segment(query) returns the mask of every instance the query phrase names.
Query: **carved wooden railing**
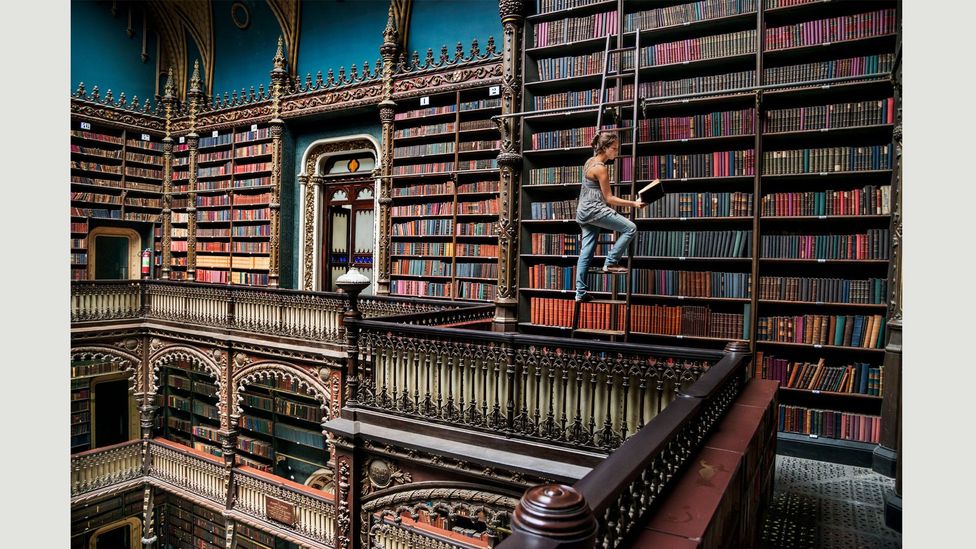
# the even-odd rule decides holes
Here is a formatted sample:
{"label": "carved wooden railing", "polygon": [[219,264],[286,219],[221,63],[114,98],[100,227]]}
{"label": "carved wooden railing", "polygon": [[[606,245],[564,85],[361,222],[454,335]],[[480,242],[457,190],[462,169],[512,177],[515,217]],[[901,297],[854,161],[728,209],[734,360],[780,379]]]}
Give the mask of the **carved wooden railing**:
{"label": "carved wooden railing", "polygon": [[357,321],[360,356],[359,405],[366,408],[552,443],[605,451],[612,450],[635,433],[724,355],[718,351],[602,342],[597,346],[591,341],[402,324],[399,318]]}
{"label": "carved wooden railing", "polygon": [[[142,281],[72,281],[71,322],[142,319],[179,322],[185,324],[335,343],[343,343],[342,314],[348,303],[347,295],[337,292],[308,292],[284,289],[258,288],[209,284],[146,280]],[[368,318],[419,313],[432,313],[406,321],[426,324],[470,320],[472,316],[460,312],[471,308],[471,303],[449,302],[380,296],[370,296],[359,299],[360,312]],[[444,312],[447,316],[437,317],[437,312]]]}
{"label": "carved wooden railing", "polygon": [[294,523],[286,526],[276,525],[298,534],[316,540],[334,540],[336,532],[336,508],[333,494],[302,485],[245,466],[234,469],[234,478],[235,494],[233,510],[255,517],[262,518],[269,516],[267,505],[268,497],[291,506]]}
{"label": "carved wooden railing", "polygon": [[142,457],[139,441],[131,441],[78,453],[71,456],[71,497],[77,496],[134,479],[140,478],[142,474]]}
{"label": "carved wooden railing", "polygon": [[150,459],[149,476],[173,486],[207,498],[222,505],[226,502],[227,491],[222,459],[204,452],[191,449],[174,442],[163,439],[154,439],[150,445]]}
{"label": "carved wooden railing", "polygon": [[[680,473],[737,397],[743,384],[745,367],[750,358],[747,347],[729,346],[725,356],[635,435],[626,440],[618,449],[571,488],[563,486],[539,486],[527,491],[515,512],[513,524],[515,532],[498,547],[504,549],[590,547],[611,548],[622,547],[678,479]],[[595,531],[587,525],[595,523]]]}

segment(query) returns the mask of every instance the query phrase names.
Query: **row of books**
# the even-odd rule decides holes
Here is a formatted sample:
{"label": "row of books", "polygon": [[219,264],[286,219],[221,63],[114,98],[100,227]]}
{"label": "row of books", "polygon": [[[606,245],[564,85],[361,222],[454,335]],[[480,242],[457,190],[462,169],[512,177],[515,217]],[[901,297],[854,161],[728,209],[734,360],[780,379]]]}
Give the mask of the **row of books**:
{"label": "row of books", "polygon": [[78,175],[73,175],[69,178],[71,183],[76,183],[96,186],[116,188],[121,188],[123,184],[122,180],[94,178]]}
{"label": "row of books", "polygon": [[864,234],[824,234],[802,235],[796,234],[762,235],[760,242],[761,257],[765,258],[859,260],[865,259],[880,260],[889,260],[889,229],[869,229]]}
{"label": "row of books", "polygon": [[[198,168],[197,173],[198,177],[207,177],[225,175],[231,175],[232,163],[228,162],[225,164],[220,166],[204,167]],[[178,179],[178,174],[174,171],[173,179]],[[188,174],[179,174],[186,177],[179,177],[180,178],[188,178]]]}
{"label": "row of books", "polygon": [[452,141],[448,142],[434,143],[415,145],[394,147],[394,157],[398,159],[436,154],[443,154],[455,152],[455,143]]}
{"label": "row of books", "polygon": [[688,3],[624,14],[624,32],[631,32],[638,29],[644,30],[681,25],[747,13],[756,12],[756,0],[705,0],[697,2]]}
{"label": "row of books", "polygon": [[70,216],[81,217],[103,218],[112,219],[122,219],[122,214],[121,210],[115,210],[100,208],[86,208],[72,207],[70,210]]}
{"label": "row of books", "polygon": [[[637,174],[638,180],[741,176],[753,175],[755,171],[755,152],[752,148],[747,150],[719,151],[709,153],[654,155],[638,157]],[[626,165],[622,164],[621,180],[625,180],[629,174]]]}
{"label": "row of books", "polygon": [[797,107],[767,111],[765,118],[765,132],[783,132],[817,130],[874,125],[892,124],[894,120],[894,98],[887,99]]}
{"label": "row of books", "polygon": [[493,99],[483,99],[461,102],[459,104],[461,112],[475,110],[497,108],[501,108],[501,98],[495,98]]}
{"label": "row of books", "polygon": [[564,10],[596,3],[600,2],[605,0],[536,0],[536,13],[540,14]]}
{"label": "row of books", "polygon": [[534,150],[540,150],[570,147],[589,147],[596,134],[596,127],[591,127],[564,129],[533,133],[531,137],[531,148]]}
{"label": "row of books", "polygon": [[877,349],[883,348],[886,320],[883,316],[879,315],[803,315],[759,317],[757,327],[757,340],[779,342]]}
{"label": "row of books", "polygon": [[890,169],[892,164],[892,155],[891,144],[859,147],[849,146],[772,151],[764,151],[764,174],[774,175],[783,174],[821,173],[848,171],[883,170]]}
{"label": "row of books", "polygon": [[454,275],[458,277],[484,278],[493,279],[498,279],[498,265],[494,262],[489,263],[483,262],[464,263],[459,262],[455,264]]}
{"label": "row of books", "polygon": [[239,435],[237,440],[236,447],[243,451],[253,455],[269,459],[273,458],[274,451],[272,445],[267,442],[242,435]]}
{"label": "row of books", "polygon": [[752,257],[752,230],[697,231],[669,230],[667,231],[639,231],[635,239],[634,254],[638,256],[663,257],[698,257],[723,258]]}
{"label": "row of books", "polygon": [[220,442],[220,439],[218,430],[213,428],[201,425],[197,425],[192,427],[192,434],[195,436],[216,442]]}
{"label": "row of books", "polygon": [[858,280],[834,278],[786,277],[780,276],[760,276],[759,299],[772,300],[864,304],[885,304],[888,297],[887,278],[873,278]]}
{"label": "row of books", "polygon": [[[599,104],[599,88],[585,90],[560,92],[546,95],[538,95],[533,97],[533,109],[538,110],[543,110]],[[633,99],[634,84],[623,84],[621,94],[621,100]],[[616,87],[607,87],[606,92],[606,102],[612,102],[617,100]],[[649,83],[645,83],[640,85],[642,92]]]}
{"label": "row of books", "polygon": [[456,126],[454,122],[447,122],[447,123],[424,125],[426,126],[418,126],[399,129],[394,131],[394,138],[404,138],[446,134],[447,133],[454,133]]}
{"label": "row of books", "polygon": [[779,27],[767,28],[765,34],[765,47],[767,51],[803,46],[826,44],[842,41],[861,39],[895,33],[897,29],[895,8],[809,21]]}
{"label": "row of books", "polygon": [[872,443],[879,443],[881,416],[874,416],[855,414],[831,410],[811,409],[797,406],[779,405],[778,431],[803,434],[821,437]]}
{"label": "row of books", "polygon": [[102,157],[105,158],[118,160],[122,158],[122,149],[111,150],[92,147],[84,147],[73,144],[70,147],[70,152]]}
{"label": "row of books", "polygon": [[863,188],[846,191],[836,191],[832,190],[784,193],[774,193],[764,196],[762,200],[762,216],[799,216],[890,215],[891,189],[890,185],[877,186],[868,185]]}
{"label": "row of books", "polygon": [[391,274],[396,275],[428,276],[447,277],[451,277],[451,263],[440,260],[404,260],[391,261]]}
{"label": "row of books", "polygon": [[814,391],[881,396],[883,388],[883,370],[881,366],[873,367],[868,363],[859,363],[843,366],[826,366],[824,358],[815,363],[807,362],[795,362],[770,356],[763,357],[757,352],[757,364],[762,361],[756,368],[761,368],[763,378],[780,381],[782,387]]}
{"label": "row of books", "polygon": [[395,206],[391,208],[391,215],[395,217],[398,216],[433,216],[452,215],[454,210],[452,202],[433,202],[429,203],[422,203],[399,206]]}
{"label": "row of books", "polygon": [[162,200],[158,198],[142,198],[126,197],[125,202],[125,206],[133,206],[147,208],[162,208]]}
{"label": "row of books", "polygon": [[78,161],[72,160],[69,166],[73,169],[83,170],[95,172],[117,174],[121,175],[122,171],[121,165],[102,164],[94,162]]}
{"label": "row of books", "polygon": [[75,137],[119,145],[122,145],[123,141],[122,136],[115,136],[97,132],[76,130],[70,130],[70,136]]}
{"label": "row of books", "polygon": [[88,192],[72,192],[70,196],[71,200],[77,202],[84,202],[102,204],[122,205],[122,197],[119,195],[111,195]]}
{"label": "row of books", "polygon": [[426,117],[440,114],[453,113],[457,111],[457,106],[453,104],[442,106],[438,106],[396,113],[394,118],[396,121],[413,119]]}
{"label": "row of books", "polygon": [[477,141],[464,141],[459,143],[459,152],[491,151],[495,151],[499,149],[501,144],[500,140],[479,140]]}
{"label": "row of books", "polygon": [[[640,67],[648,67],[689,62],[722,57],[755,53],[756,49],[756,29],[751,29],[731,33],[692,38],[640,48]],[[627,55],[621,55],[623,70],[633,69],[632,61],[628,67]]]}
{"label": "row of books", "polygon": [[460,131],[463,132],[467,131],[488,129],[497,130],[497,126],[494,120],[488,119],[476,119],[474,120],[462,121],[460,124]]}
{"label": "row of books", "polygon": [[453,297],[452,286],[451,282],[439,283],[426,281],[410,280],[391,280],[390,285],[391,293],[397,295],[436,297]]}
{"label": "row of books", "polygon": [[689,139],[708,137],[742,135],[755,133],[755,108],[718,112],[689,116],[668,117],[640,120],[638,126],[638,139],[643,142],[668,140]]}
{"label": "row of books", "polygon": [[448,236],[452,235],[453,225],[453,221],[448,219],[426,219],[392,224],[392,236]]}
{"label": "row of books", "polygon": [[[599,330],[623,330],[626,316],[630,314],[630,331],[637,333],[730,339],[748,339],[748,322],[743,321],[749,314],[725,313],[714,312],[707,306],[632,305],[628,308],[624,303],[604,303],[593,302],[579,304],[579,328]],[[530,322],[534,325],[564,327],[572,327],[573,314],[576,303],[570,299],[531,297],[530,302]]]}
{"label": "row of books", "polygon": [[577,198],[568,200],[549,202],[534,202],[530,204],[530,215],[529,219],[536,220],[560,220],[575,219],[577,207]]}
{"label": "row of books", "polygon": [[272,162],[258,162],[254,163],[243,164],[235,163],[233,170],[233,174],[243,174],[270,171],[272,170]]}
{"label": "row of books", "polygon": [[393,167],[393,175],[416,175],[430,173],[448,172],[454,169],[454,161],[445,161],[443,162],[416,164],[398,165]]}
{"label": "row of books", "polygon": [[159,166],[163,166],[163,157],[158,155],[144,154],[143,153],[127,152],[125,157],[126,161],[134,162]]}
{"label": "row of books", "polygon": [[127,165],[124,172],[126,176],[130,176],[153,179],[162,179],[162,170],[156,169],[142,168],[130,166]]}
{"label": "row of books", "polygon": [[450,242],[393,242],[391,245],[391,254],[395,256],[400,255],[448,256],[454,256],[454,244]]}
{"label": "row of books", "polygon": [[[580,248],[580,234],[531,233],[530,238],[530,250],[533,255],[576,255]],[[606,255],[612,246],[615,238],[614,233],[601,233],[598,237],[594,252],[596,256]]]}
{"label": "row of books", "polygon": [[765,84],[770,85],[825,80],[837,78],[861,76],[888,76],[893,69],[895,57],[894,52],[881,54],[808,63],[764,68],[763,76]]}
{"label": "row of books", "polygon": [[749,298],[751,294],[751,274],[734,272],[692,271],[661,269],[633,268],[631,275],[633,292],[639,294],[696,297],[725,298]]}
{"label": "row of books", "polygon": [[497,295],[497,285],[483,282],[465,281],[462,280],[457,282],[457,298],[462,299],[493,301]]}
{"label": "row of books", "polygon": [[196,263],[197,267],[212,269],[269,269],[270,258],[265,256],[244,256],[212,255],[207,254],[197,256]]}
{"label": "row of books", "polygon": [[429,183],[418,185],[411,185],[400,187],[393,187],[393,197],[405,197],[424,196],[444,194],[453,194],[455,190],[453,181],[446,181],[442,183]]}
{"label": "row of books", "polygon": [[668,194],[652,203],[645,206],[638,211],[638,217],[659,218],[691,218],[714,217],[748,217],[752,215],[753,207],[753,193],[736,192],[730,193],[697,192],[699,193],[676,193]]}
{"label": "row of books", "polygon": [[313,406],[297,402],[283,398],[275,398],[275,412],[277,413],[315,423],[319,423],[323,420],[324,412],[319,406]]}
{"label": "row of books", "polygon": [[236,271],[231,273],[231,282],[235,284],[249,285],[264,286],[268,286],[269,275],[266,273],[246,272]]}
{"label": "row of books", "polygon": [[198,163],[202,163],[220,161],[224,160],[228,161],[232,159],[234,155],[232,150],[220,150],[218,151],[198,154],[197,159]]}
{"label": "row of books", "polygon": [[473,215],[477,214],[490,215],[496,215],[499,213],[498,202],[498,198],[488,200],[469,202],[459,202],[457,205],[457,213],[461,215]]}
{"label": "row of books", "polygon": [[494,236],[498,234],[497,228],[497,223],[493,222],[474,222],[470,223],[456,223],[456,234],[460,236]]}
{"label": "row of books", "polygon": [[268,155],[272,153],[272,143],[262,143],[258,144],[248,146],[236,148],[234,151],[234,158],[246,158],[256,156]]}
{"label": "row of books", "polygon": [[535,24],[533,28],[533,47],[541,47],[558,45],[576,41],[602,37],[618,32],[618,12],[614,10],[585,16],[551,21],[545,21]]}

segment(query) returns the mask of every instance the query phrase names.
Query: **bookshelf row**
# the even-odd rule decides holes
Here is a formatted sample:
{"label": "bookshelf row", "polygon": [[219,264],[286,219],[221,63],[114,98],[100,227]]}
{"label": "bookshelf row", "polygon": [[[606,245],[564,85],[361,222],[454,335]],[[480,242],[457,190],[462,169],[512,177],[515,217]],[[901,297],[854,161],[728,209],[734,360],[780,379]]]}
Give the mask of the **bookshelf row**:
{"label": "bookshelf row", "polygon": [[[730,339],[746,340],[756,348],[756,375],[782,381],[783,403],[791,412],[781,418],[780,431],[869,442],[876,439],[880,406],[891,237],[891,181],[895,158],[892,136],[897,108],[890,77],[900,25],[896,2],[831,3],[784,0],[707,0],[656,5],[630,0],[539,0],[527,19],[523,53],[524,71],[522,141],[525,149],[521,201],[519,320],[525,332],[570,336],[574,313],[579,314],[580,336],[673,344],[680,339],[718,348]],[[632,118],[629,109],[620,114],[620,154],[610,169],[611,192],[626,199],[652,179],[662,179],[665,197],[638,210],[620,209],[639,228],[626,259],[627,277],[588,272],[583,277],[595,301],[574,307],[580,229],[575,221],[576,203],[601,101],[634,101],[644,107]],[[613,244],[613,233],[599,235],[592,265],[599,267]],[[604,97],[599,96],[606,61],[611,74]],[[610,34],[610,48],[631,48],[603,59]],[[774,86],[757,96],[757,86]]]}
{"label": "bookshelf row", "polygon": [[501,113],[501,102],[496,87],[433,95],[403,104],[395,115],[391,221],[391,294],[396,295],[483,301],[494,300],[497,292],[498,266],[497,222],[499,214],[497,157],[500,145],[498,128],[490,117]]}

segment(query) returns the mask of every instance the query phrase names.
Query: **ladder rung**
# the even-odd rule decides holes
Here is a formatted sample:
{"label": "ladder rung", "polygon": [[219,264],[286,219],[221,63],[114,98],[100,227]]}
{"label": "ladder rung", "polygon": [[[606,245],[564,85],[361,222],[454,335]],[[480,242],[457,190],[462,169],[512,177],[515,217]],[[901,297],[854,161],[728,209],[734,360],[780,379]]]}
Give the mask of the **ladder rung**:
{"label": "ladder rung", "polygon": [[623,73],[609,74],[606,75],[606,78],[627,78],[635,76],[633,71],[628,71]]}
{"label": "ladder rung", "polygon": [[[604,274],[609,274],[626,275],[629,274],[625,271],[621,272],[605,271],[600,267],[590,267],[588,270],[589,273]],[[607,130],[601,130],[604,131],[609,131]]]}
{"label": "ladder rung", "polygon": [[627,300],[621,299],[594,299],[585,303],[604,304],[625,304]]}
{"label": "ladder rung", "polygon": [[608,50],[608,53],[628,52],[632,52],[636,49],[632,47],[624,47],[622,48],[617,48]]}

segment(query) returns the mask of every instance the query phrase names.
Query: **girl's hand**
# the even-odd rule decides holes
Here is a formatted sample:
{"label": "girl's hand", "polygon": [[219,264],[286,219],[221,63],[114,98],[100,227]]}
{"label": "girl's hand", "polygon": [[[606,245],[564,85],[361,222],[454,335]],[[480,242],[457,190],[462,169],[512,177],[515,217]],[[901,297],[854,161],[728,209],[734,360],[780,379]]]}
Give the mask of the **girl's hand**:
{"label": "girl's hand", "polygon": [[634,208],[638,208],[638,209],[644,206],[644,204],[639,197],[637,200],[632,203]]}

